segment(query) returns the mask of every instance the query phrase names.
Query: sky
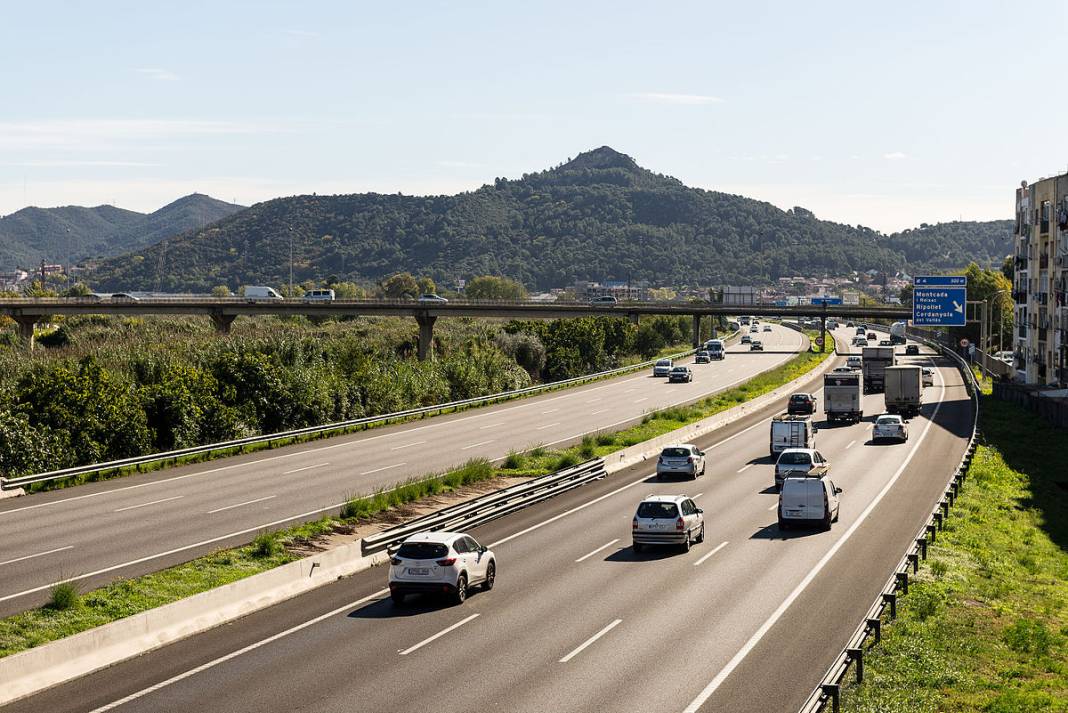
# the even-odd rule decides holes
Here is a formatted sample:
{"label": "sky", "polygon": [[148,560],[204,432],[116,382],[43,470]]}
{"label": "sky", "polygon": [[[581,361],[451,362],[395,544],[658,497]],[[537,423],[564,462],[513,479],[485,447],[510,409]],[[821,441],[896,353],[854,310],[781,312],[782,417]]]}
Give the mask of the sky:
{"label": "sky", "polygon": [[0,0],[0,216],[27,206],[112,205],[147,212],[195,191],[244,204],[300,193],[455,193],[556,165],[602,144],[632,156],[640,165],[695,186],[813,210],[818,217],[892,232],[927,222],[1010,218],[1017,184],[1068,170],[1068,94],[1061,85],[1068,6],[1063,0],[1044,2],[737,2],[363,2],[350,1],[78,2]]}

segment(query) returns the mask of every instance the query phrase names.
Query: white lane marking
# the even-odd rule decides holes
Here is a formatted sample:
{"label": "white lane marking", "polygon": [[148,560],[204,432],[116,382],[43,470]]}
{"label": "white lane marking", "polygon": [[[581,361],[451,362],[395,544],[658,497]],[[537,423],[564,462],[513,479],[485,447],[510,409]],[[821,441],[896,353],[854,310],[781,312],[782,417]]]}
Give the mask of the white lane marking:
{"label": "white lane marking", "polygon": [[399,655],[404,656],[409,654],[415,651],[458,628],[480,616],[480,613],[475,613],[435,634],[407,649],[399,651]]}
{"label": "white lane marking", "polygon": [[576,564],[577,563],[581,562],[590,557],[596,554],[618,542],[620,540],[617,538],[595,549],[587,554],[582,556],[575,560]]}
{"label": "white lane marking", "polygon": [[6,565],[43,556],[67,550],[73,549],[73,546],[66,546],[34,554],[19,557],[0,562],[0,566]]}
{"label": "white lane marking", "polygon": [[[488,547],[492,548],[500,545],[536,530],[569,515],[579,511],[639,484],[644,483],[651,473],[646,473],[638,479],[594,499],[551,517],[545,520],[530,526],[520,531],[489,544]],[[756,423],[708,447],[706,451],[719,447],[733,440],[758,427],[766,426],[770,419],[762,419]]]}
{"label": "white lane marking", "polygon": [[701,497],[704,493],[705,492],[701,492],[691,497],[693,498],[690,499],[696,499]]}
{"label": "white lane marking", "polygon": [[542,430],[556,426],[560,425],[558,421],[555,423],[547,424],[537,427],[536,430]]}
{"label": "white lane marking", "polygon": [[484,441],[468,445],[461,448],[460,450],[466,450],[489,444],[495,441],[491,440]]}
{"label": "white lane marking", "polygon": [[557,412],[560,409],[549,409],[551,410],[541,411],[542,415],[544,415]]}
{"label": "white lane marking", "polygon": [[624,393],[630,393],[636,390],[635,388],[632,388],[624,390]]}
{"label": "white lane marking", "polygon": [[648,400],[648,397],[645,397],[637,399],[632,403],[640,403]]}
{"label": "white lane marking", "polygon": [[153,501],[136,505],[128,506],[114,510],[113,512],[117,513],[149,506],[161,503],[175,500],[183,498],[183,495],[179,495]]}
{"label": "white lane marking", "polygon": [[844,448],[847,449],[848,449],[853,446],[856,442],[856,440],[854,439]]}
{"label": "white lane marking", "polygon": [[591,411],[591,415],[597,415],[609,411],[609,409],[603,409],[592,412]]}
{"label": "white lane marking", "polygon": [[213,514],[243,506],[266,501],[275,498],[277,495],[271,495],[260,498],[230,505],[208,511],[206,514]]}
{"label": "white lane marking", "polygon": [[778,505],[778,501],[774,503],[766,510],[771,511],[777,509]]}
{"label": "white lane marking", "polygon": [[694,561],[694,566],[698,566],[710,558],[718,552],[728,544],[728,542],[724,541],[713,549],[707,553],[695,562]]}
{"label": "white lane marking", "polygon": [[360,475],[366,475],[376,473],[395,468],[401,467],[407,465],[406,461],[401,463],[394,464],[363,472],[360,473]]}
{"label": "white lane marking", "polygon": [[589,403],[594,403],[598,402],[602,400],[600,397],[589,400],[587,400],[586,403],[591,404]]}
{"label": "white lane marking", "polygon": [[504,424],[501,423],[495,423],[479,427],[479,430],[484,430],[492,428],[495,428],[500,426]]}
{"label": "white lane marking", "polygon": [[779,606],[689,705],[684,709],[684,713],[696,713],[708,700],[794,602],[865,520],[893,486],[908,466],[934,423],[945,396],[945,384],[940,376],[941,393],[935,408],[922,433],[910,452],[890,479],[857,518]]}
{"label": "white lane marking", "polygon": [[348,611],[367,602],[381,597],[388,593],[388,589],[382,589],[367,596],[328,612],[240,649],[229,653],[122,698],[92,710],[90,713],[104,713],[143,697],[149,694],[257,649],[335,616]]}
{"label": "white lane marking", "polygon": [[621,623],[622,619],[616,619],[596,633],[575,649],[559,660],[559,663],[566,663],[576,656],[614,628]]}
{"label": "white lane marking", "polygon": [[747,470],[753,466],[753,464],[751,463],[744,466],[736,471],[737,473],[741,473]]}
{"label": "white lane marking", "polygon": [[303,467],[284,472],[283,475],[287,475],[305,471],[316,468],[324,467],[330,465],[330,463],[320,463]]}
{"label": "white lane marking", "polygon": [[391,447],[390,451],[394,451],[410,447],[417,445],[425,444],[427,442],[425,441],[417,441],[405,444],[399,446]]}

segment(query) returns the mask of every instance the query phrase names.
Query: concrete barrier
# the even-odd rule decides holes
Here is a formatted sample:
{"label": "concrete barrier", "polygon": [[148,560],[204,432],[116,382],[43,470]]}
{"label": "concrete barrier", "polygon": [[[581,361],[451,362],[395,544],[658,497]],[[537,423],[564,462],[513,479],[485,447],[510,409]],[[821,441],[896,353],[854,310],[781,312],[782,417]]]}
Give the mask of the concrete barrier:
{"label": "concrete barrier", "polygon": [[763,395],[691,424],[686,425],[656,438],[625,448],[620,451],[605,456],[606,470],[610,474],[657,456],[666,445],[690,442],[764,408],[775,401],[788,395],[804,384],[824,374],[833,367],[835,354],[831,354],[821,366]]}
{"label": "concrete barrier", "polygon": [[0,706],[234,620],[333,581],[388,561],[386,552],[362,556],[360,540],[211,590],[0,659]]}

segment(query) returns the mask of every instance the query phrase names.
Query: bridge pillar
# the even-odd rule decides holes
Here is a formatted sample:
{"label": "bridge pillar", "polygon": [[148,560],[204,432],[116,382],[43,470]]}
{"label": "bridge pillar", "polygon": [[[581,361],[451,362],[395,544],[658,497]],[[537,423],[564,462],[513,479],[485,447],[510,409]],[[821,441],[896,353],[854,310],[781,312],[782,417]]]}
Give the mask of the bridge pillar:
{"label": "bridge pillar", "polygon": [[231,315],[219,313],[212,313],[210,317],[218,334],[226,335],[230,333],[231,326],[237,315]]}
{"label": "bridge pillar", "polygon": [[820,349],[821,353],[826,351],[827,342],[826,333],[826,316],[821,318],[821,342]]}
{"label": "bridge pillar", "polygon": [[36,316],[28,316],[20,315],[12,317],[18,326],[18,334],[21,341],[28,351],[32,351],[35,345],[35,326],[40,318]]}
{"label": "bridge pillar", "polygon": [[421,361],[429,358],[433,358],[433,327],[437,317],[428,315],[416,315],[416,320],[419,326],[418,357]]}
{"label": "bridge pillar", "polygon": [[695,349],[701,346],[701,335],[700,330],[702,317],[699,313],[692,316],[693,321],[692,328],[692,345]]}

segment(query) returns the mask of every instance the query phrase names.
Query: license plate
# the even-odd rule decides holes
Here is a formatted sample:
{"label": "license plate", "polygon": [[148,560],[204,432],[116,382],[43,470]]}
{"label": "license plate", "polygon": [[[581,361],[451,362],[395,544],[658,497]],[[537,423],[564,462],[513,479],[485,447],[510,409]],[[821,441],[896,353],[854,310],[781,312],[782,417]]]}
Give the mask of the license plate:
{"label": "license plate", "polygon": [[408,568],[408,573],[412,575],[429,575],[429,568]]}

